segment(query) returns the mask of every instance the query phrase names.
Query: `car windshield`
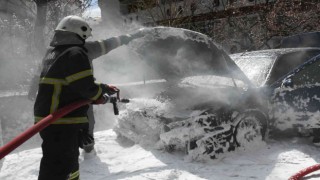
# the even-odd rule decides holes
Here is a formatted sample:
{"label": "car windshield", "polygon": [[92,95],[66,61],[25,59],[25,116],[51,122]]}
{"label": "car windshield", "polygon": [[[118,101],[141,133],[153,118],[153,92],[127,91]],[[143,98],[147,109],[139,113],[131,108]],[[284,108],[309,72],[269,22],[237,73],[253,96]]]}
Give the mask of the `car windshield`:
{"label": "car windshield", "polygon": [[240,69],[245,70],[244,72],[246,76],[250,79],[253,84],[259,87],[263,85],[268,75],[271,68],[277,57],[276,54],[268,52],[264,52],[266,53],[255,53],[257,54],[252,53],[236,54],[231,55],[231,57],[240,68]]}

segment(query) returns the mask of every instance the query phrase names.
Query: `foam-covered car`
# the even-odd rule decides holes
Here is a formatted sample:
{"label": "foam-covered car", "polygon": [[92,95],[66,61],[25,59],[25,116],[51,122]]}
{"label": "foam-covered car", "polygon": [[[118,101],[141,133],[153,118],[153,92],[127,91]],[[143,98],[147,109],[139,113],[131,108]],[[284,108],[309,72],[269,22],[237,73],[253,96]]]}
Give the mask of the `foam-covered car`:
{"label": "foam-covered car", "polygon": [[169,151],[178,150],[186,151],[192,159],[215,158],[221,153],[234,150],[239,147],[247,147],[248,144],[259,143],[264,139],[267,130],[268,118],[266,114],[265,102],[241,70],[219,45],[205,35],[185,29],[157,27],[149,34],[143,38],[133,42],[131,46],[142,58],[147,64],[158,72],[159,76],[166,80],[166,88],[158,93],[154,98],[147,98],[131,99],[119,116],[117,125],[114,129],[117,134],[136,143],[154,145],[159,148],[163,148]]}
{"label": "foam-covered car", "polygon": [[274,137],[281,135],[311,135],[315,137],[314,142],[320,142],[319,120],[320,115],[319,113],[320,109],[319,102],[320,92],[318,87],[320,82],[318,72],[320,68],[318,61],[320,52],[320,48],[292,48],[276,49],[256,51],[234,54],[230,56],[256,86],[259,86],[262,93],[269,102],[269,119],[270,135]]}
{"label": "foam-covered car", "polygon": [[320,68],[320,54],[319,54],[293,70],[285,76],[274,83],[269,89],[271,95],[270,106],[270,113],[274,127],[278,130],[282,131],[294,129],[298,132],[308,132],[308,134],[313,136],[313,142],[320,145],[320,130],[319,132],[320,124],[320,78],[319,74]]}

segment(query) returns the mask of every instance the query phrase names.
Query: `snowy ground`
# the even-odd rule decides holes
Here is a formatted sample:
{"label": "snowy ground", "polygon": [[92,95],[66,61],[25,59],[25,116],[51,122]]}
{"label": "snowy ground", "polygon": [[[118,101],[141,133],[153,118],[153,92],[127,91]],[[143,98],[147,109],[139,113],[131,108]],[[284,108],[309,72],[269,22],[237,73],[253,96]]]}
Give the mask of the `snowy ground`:
{"label": "snowy ground", "polygon": [[[319,162],[320,158],[319,149],[311,145],[306,143],[306,139],[294,139],[268,142],[266,146],[262,149],[249,150],[245,151],[241,150],[227,154],[222,158],[218,160],[210,160],[207,162],[190,162],[185,159],[185,154],[176,152],[172,154],[157,150],[144,148],[138,145],[134,145],[119,141],[116,136],[113,130],[100,131],[96,133],[96,155],[81,153],[80,162],[80,171],[82,180],[114,180],[118,179],[137,180],[148,180],[152,179],[161,180],[171,180],[176,179],[183,180],[188,179],[200,180],[204,179],[217,180],[229,180],[233,179],[242,180],[259,179],[277,180],[288,179],[291,175],[304,168]],[[11,154],[6,157],[0,172],[0,180],[37,180],[39,162],[41,157],[41,148],[36,149],[26,150],[15,154]],[[314,174],[307,179],[315,179],[320,178],[319,174]]]}

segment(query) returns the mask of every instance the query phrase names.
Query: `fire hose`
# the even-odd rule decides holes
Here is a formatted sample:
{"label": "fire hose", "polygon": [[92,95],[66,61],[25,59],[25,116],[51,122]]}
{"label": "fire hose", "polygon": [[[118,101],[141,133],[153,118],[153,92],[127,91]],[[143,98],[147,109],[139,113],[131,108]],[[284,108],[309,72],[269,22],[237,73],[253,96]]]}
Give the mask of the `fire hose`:
{"label": "fire hose", "polygon": [[[22,144],[33,136],[58,119],[77,109],[81,107],[89,104],[93,102],[90,100],[81,100],[83,101],[78,101],[65,106],[59,109],[53,113],[47,116],[22,133],[0,148],[0,160]],[[118,115],[119,113],[118,107],[116,102],[113,102],[113,107],[115,115]],[[119,92],[117,92],[117,97],[118,101],[123,103],[127,103],[130,101],[127,99],[120,99],[119,94]]]}
{"label": "fire hose", "polygon": [[311,166],[299,171],[299,172],[290,177],[289,180],[299,180],[301,179],[308,174],[309,174],[315,171],[320,169],[320,164],[316,164],[312,166]]}

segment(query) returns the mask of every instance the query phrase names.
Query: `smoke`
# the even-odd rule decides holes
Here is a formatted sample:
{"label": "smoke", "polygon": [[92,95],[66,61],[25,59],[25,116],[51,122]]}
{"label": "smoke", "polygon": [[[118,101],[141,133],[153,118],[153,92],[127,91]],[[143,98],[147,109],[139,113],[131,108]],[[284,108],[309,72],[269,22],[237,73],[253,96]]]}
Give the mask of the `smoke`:
{"label": "smoke", "polygon": [[[33,125],[34,121],[33,114],[33,101],[28,100],[26,95],[30,85],[31,80],[36,72],[38,65],[41,61],[41,58],[36,48],[34,47],[33,38],[34,21],[31,19],[24,19],[14,15],[0,14],[0,110],[1,114],[0,118],[2,133],[0,133],[1,140],[5,143],[12,139],[29,127]],[[40,140],[37,136],[36,137],[27,142],[22,149],[33,146],[31,145]]]}
{"label": "smoke", "polygon": [[[236,78],[244,81],[239,71],[235,65],[226,58],[226,54],[221,47],[217,45],[204,35],[194,32],[176,28],[171,28],[159,27],[157,28],[150,28],[145,37],[132,41],[129,45],[120,47],[103,56],[93,61],[94,74],[98,82],[118,85],[121,90],[121,96],[130,98],[137,97],[151,97],[160,92],[166,87],[164,83],[148,84],[147,81],[158,79],[164,79],[170,83],[175,83],[183,77],[201,75],[225,75],[229,77],[233,74],[237,74]],[[30,47],[31,41],[26,38],[31,36],[26,36],[27,30],[25,32],[9,34],[16,31],[8,31],[9,35],[5,38],[11,43],[1,44],[1,83],[1,91],[18,91],[25,94],[27,93],[30,80],[36,72],[36,64],[43,58],[36,54],[36,49]],[[6,137],[13,137],[32,125],[33,121],[32,109],[33,101],[27,100],[26,96],[22,96],[12,101],[7,102],[1,101],[2,108],[0,112],[6,112],[8,115],[4,113],[1,118],[2,128],[11,130],[16,129],[15,133],[3,132],[7,139],[12,139]],[[133,32],[142,27],[139,23],[125,24],[119,13],[106,13],[101,23],[92,22],[93,34],[93,38],[88,40],[99,40]],[[111,104],[102,106],[95,106],[94,110],[96,119],[95,131],[112,128],[116,121],[116,117],[113,113]],[[197,98],[190,99],[186,98],[182,98],[179,104],[184,105],[186,101],[191,102],[196,102]],[[140,81],[140,85],[130,86],[123,86],[123,84]],[[202,91],[190,93],[190,97],[200,97],[193,94],[195,93],[202,94]],[[176,91],[175,97],[179,95],[179,91]],[[206,97],[210,91],[205,91]]]}
{"label": "smoke", "polygon": [[[34,122],[33,113],[33,100],[29,100],[27,96],[32,78],[39,73],[38,68],[41,63],[43,52],[40,52],[36,49],[33,38],[37,36],[34,32],[34,21],[15,16],[9,16],[0,14],[0,96],[1,100],[0,105],[0,110],[1,114],[0,119],[2,132],[0,136],[1,141],[7,142],[28,128],[32,126]],[[121,47],[107,55],[100,58],[94,61],[95,74],[98,81],[106,83],[124,83],[132,81],[142,81],[144,77],[135,66],[133,59],[135,59],[135,55],[125,47]],[[113,13],[108,13],[106,21],[97,24],[97,21],[92,21],[93,32],[94,40],[106,39],[111,37],[129,33],[142,26],[135,24],[129,27],[125,28],[119,12],[114,14],[117,8],[110,7]],[[115,121],[115,117],[111,105],[95,107],[96,117],[96,130],[112,128]],[[29,148],[33,146],[38,146],[41,142],[38,136],[26,142],[21,149]],[[130,94],[129,91],[123,90],[123,94]],[[50,37],[46,37],[46,42],[50,42]],[[49,28],[47,31],[51,31]]]}
{"label": "smoke", "polygon": [[[136,54],[126,46],[122,46],[113,50],[107,54],[93,60],[94,75],[97,82],[118,85],[121,90],[121,97],[131,98],[140,93],[138,89],[134,91],[126,86],[123,87],[120,85],[132,82],[143,82],[145,77],[144,71],[145,67],[142,61],[140,61]],[[93,31],[93,37],[88,39],[88,41],[104,40],[113,37],[135,32],[137,29],[143,27],[138,24],[129,24],[131,25],[124,24],[123,18],[120,12],[120,3],[116,0],[109,1],[102,1],[99,7],[104,9],[101,12],[101,19],[88,19]],[[108,104],[101,106],[94,106],[95,120],[96,120],[95,131],[113,128],[116,121],[116,117],[114,114],[112,105]],[[93,11],[98,8],[96,5]],[[120,110],[121,106],[119,106]]]}
{"label": "smoke", "polygon": [[[126,46],[119,47],[105,55],[93,61],[94,71],[95,77],[98,81],[103,83],[119,85],[123,97],[133,98],[134,97],[153,97],[165,89],[166,87],[165,83],[151,84],[144,85],[145,82],[156,79],[165,79],[170,84],[175,84],[184,77],[202,75],[226,76],[231,77],[234,73],[240,81],[247,82],[247,79],[234,63],[229,59],[225,51],[218,45],[205,35],[195,32],[177,28],[160,27],[154,28],[146,28],[146,35],[142,38],[134,40]],[[118,21],[114,21],[111,19],[107,25],[101,24],[93,27],[93,40],[105,39],[110,37],[135,32],[135,27],[142,27],[137,24],[132,24],[132,26],[125,26]],[[112,128],[116,120],[113,114],[112,109],[105,106],[96,107],[95,108],[97,128]],[[191,97],[196,97],[203,96],[197,100],[206,100],[208,95],[208,90],[204,91],[192,92],[196,94],[190,94]],[[191,102],[196,103],[195,98],[181,98],[179,104],[185,105]],[[130,82],[140,82],[142,85],[130,86],[120,86]],[[226,98],[222,93],[220,100],[230,102],[231,100]],[[179,93],[175,95],[179,98]]]}
{"label": "smoke", "polygon": [[30,77],[33,72],[37,56],[36,51],[33,47],[33,39],[31,38],[33,34],[29,31],[33,28],[29,20],[22,20],[18,19],[14,14],[10,19],[1,19],[0,15],[0,30],[1,36],[0,47],[0,72],[1,78],[0,80],[1,90],[18,90],[21,84],[26,84],[25,82],[29,80]]}
{"label": "smoke", "polygon": [[[206,109],[235,108],[242,97],[240,89],[247,87],[247,79],[239,69],[220,46],[215,44],[211,39],[204,35],[199,33],[178,28],[162,27],[156,27],[148,29],[146,36],[132,41],[129,45],[123,48],[129,48],[125,51],[136,55],[134,59],[130,59],[134,56],[127,56],[122,49],[115,50],[113,56],[120,52],[119,57],[123,60],[127,58],[135,62],[135,66],[129,66],[138,73],[146,73],[146,68],[153,70],[157,78],[166,80],[167,87],[155,89],[154,94],[159,94],[158,98],[149,99],[142,96],[142,99],[136,99],[129,104],[120,116],[117,124],[114,130],[122,135],[137,143],[150,142],[156,143],[159,137],[160,130],[163,124],[171,120],[180,119],[191,114],[195,111],[202,111]],[[138,78],[123,75],[122,79],[126,78],[131,79]],[[145,64],[145,68],[136,66],[141,62]],[[163,106],[167,107],[159,114],[158,110]],[[136,87],[129,86],[130,90],[134,91]],[[234,87],[234,83],[238,85],[238,89]],[[147,78],[153,75],[148,73]],[[144,102],[142,107],[140,102]],[[235,78],[234,82],[231,77]],[[164,103],[161,98],[165,99]],[[122,67],[114,67],[116,69]],[[110,73],[104,72],[108,75]]]}

